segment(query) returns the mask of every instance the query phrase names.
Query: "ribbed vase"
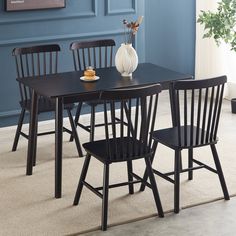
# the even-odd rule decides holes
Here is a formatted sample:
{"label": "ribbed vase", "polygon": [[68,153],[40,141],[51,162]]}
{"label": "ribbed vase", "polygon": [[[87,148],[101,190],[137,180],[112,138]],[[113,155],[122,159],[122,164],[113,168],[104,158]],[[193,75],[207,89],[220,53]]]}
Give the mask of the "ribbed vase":
{"label": "ribbed vase", "polygon": [[132,44],[126,44],[122,43],[118,50],[117,50],[115,58],[115,65],[117,69],[121,74],[124,77],[132,77],[132,74],[136,69],[138,65],[138,58],[137,54],[135,50],[132,46]]}

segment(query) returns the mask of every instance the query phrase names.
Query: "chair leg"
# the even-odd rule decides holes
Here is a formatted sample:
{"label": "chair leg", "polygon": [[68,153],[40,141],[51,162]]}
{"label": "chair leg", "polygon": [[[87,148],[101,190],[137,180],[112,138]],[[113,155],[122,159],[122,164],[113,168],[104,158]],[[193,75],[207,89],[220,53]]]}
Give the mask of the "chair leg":
{"label": "chair leg", "polygon": [[154,175],[152,168],[151,162],[150,158],[145,158],[146,166],[147,173],[150,180],[150,181],[152,188],[153,194],[155,201],[159,216],[160,217],[164,217],[164,215],[161,202],[160,197],[159,195],[157,186]]}
{"label": "chair leg", "polygon": [[104,164],[104,168],[103,185],[103,191],[102,208],[102,217],[101,228],[104,232],[105,231],[107,230],[107,226],[108,210],[108,200],[109,184],[109,164]]}
{"label": "chair leg", "polygon": [[180,163],[181,151],[179,150],[175,150],[175,158],[174,179],[174,211],[175,213],[179,213],[180,206],[179,201],[180,203]]}
{"label": "chair leg", "polygon": [[17,128],[15,136],[13,145],[12,150],[12,151],[16,151],[19,139],[20,134],[22,127],[25,113],[25,109],[22,109],[21,112],[19,119]]}
{"label": "chair leg", "polygon": [[87,154],[85,158],[85,159],[82,171],[80,177],[78,185],[75,196],[74,200],[73,205],[78,205],[79,203],[80,198],[83,187],[83,183],[85,180],[87,173],[89,165],[91,159],[91,155]]}
{"label": "chair leg", "polygon": [[[193,149],[191,148],[189,149],[188,150],[188,168],[192,168],[193,166]],[[189,170],[188,173],[188,179],[191,180],[193,179],[193,170]]]}
{"label": "chair leg", "polygon": [[[131,182],[133,181],[133,175],[132,177],[133,169],[132,161],[127,161],[127,167],[128,177],[128,181]],[[131,183],[128,185],[129,189],[129,194],[133,194],[134,192],[134,185],[135,184]]]}
{"label": "chair leg", "polygon": [[213,156],[216,168],[219,178],[221,185],[225,200],[230,200],[229,194],[228,191],[224,177],[220,162],[217,151],[214,143],[213,145],[212,143],[211,148],[211,149]]}
{"label": "chair leg", "polygon": [[182,153],[180,153],[179,161],[180,160],[179,165],[180,173],[183,169],[183,165],[182,158]]}
{"label": "chair leg", "polygon": [[[150,159],[152,165],[154,158],[155,154],[158,143],[159,142],[154,141],[152,149],[153,149],[153,154]],[[148,177],[147,169],[146,169],[143,177],[143,181],[146,182]],[[146,186],[145,185],[143,182],[140,187],[140,190],[138,191],[144,191]]]}
{"label": "chair leg", "polygon": [[37,148],[37,141],[38,127],[38,115],[37,117],[36,120],[37,118],[36,123],[36,130],[35,134],[36,132],[34,144],[34,149],[33,162],[33,166],[36,166],[36,162]]}
{"label": "chair leg", "polygon": [[[75,126],[77,129],[77,125],[79,121],[79,119],[81,112],[82,104],[84,103],[80,102],[79,103],[76,111],[75,120],[74,118]],[[73,135],[74,134],[71,134],[70,139],[69,141],[72,142],[74,138]]]}
{"label": "chair leg", "polygon": [[69,118],[71,126],[72,132],[73,138],[74,136],[75,141],[79,156],[82,157],[83,155],[81,146],[77,132],[75,123],[73,119],[73,117],[70,110],[68,108],[67,111]]}
{"label": "chair leg", "polygon": [[94,141],[95,124],[95,106],[93,105],[91,105],[91,111],[90,126],[90,142],[93,141]]}

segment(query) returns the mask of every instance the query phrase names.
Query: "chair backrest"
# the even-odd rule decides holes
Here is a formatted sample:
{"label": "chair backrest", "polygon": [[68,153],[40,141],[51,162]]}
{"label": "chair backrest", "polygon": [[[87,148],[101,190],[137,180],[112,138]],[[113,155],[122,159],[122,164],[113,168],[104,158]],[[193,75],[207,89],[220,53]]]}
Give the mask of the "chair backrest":
{"label": "chair backrest", "polygon": [[[107,146],[107,157],[111,161],[132,159],[136,159],[148,155],[152,152],[151,148],[152,142],[152,135],[155,124],[158,99],[158,95],[161,91],[161,85],[157,84],[149,85],[150,86],[132,88],[113,90],[102,92],[100,97],[104,102],[105,133]],[[120,123],[116,123],[116,114],[120,119]],[[108,125],[110,121],[112,125]],[[121,109],[116,110],[117,107]]]}
{"label": "chair backrest", "polygon": [[91,66],[95,68],[99,68],[110,67],[113,65],[113,49],[115,45],[115,41],[111,39],[103,39],[105,40],[88,41],[74,42],[70,45],[70,49],[72,50],[74,66],[74,69],[77,71],[85,70],[87,66]]}
{"label": "chair backrest", "polygon": [[208,144],[217,141],[217,134],[219,121],[221,110],[224,89],[224,85],[227,80],[226,76],[223,76],[214,78],[201,80],[179,81],[175,82],[173,87],[174,91],[173,101],[174,105],[176,114],[178,131],[178,141],[180,146],[200,146]]}
{"label": "chair backrest", "polygon": [[[57,73],[58,67],[58,53],[60,50],[60,46],[55,44],[51,45],[44,45],[28,47],[21,48],[17,48],[13,49],[12,54],[15,58],[16,65],[17,75],[18,78],[27,77],[33,77],[42,75],[53,74]],[[21,100],[24,101],[30,99],[31,95],[31,91],[21,84],[20,83],[20,88]]]}

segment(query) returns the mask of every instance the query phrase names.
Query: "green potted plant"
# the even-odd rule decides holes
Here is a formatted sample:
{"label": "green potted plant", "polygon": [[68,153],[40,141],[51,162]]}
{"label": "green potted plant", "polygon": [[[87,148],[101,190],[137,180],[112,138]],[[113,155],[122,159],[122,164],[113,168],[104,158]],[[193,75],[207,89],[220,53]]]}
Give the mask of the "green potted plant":
{"label": "green potted plant", "polygon": [[[224,42],[230,46],[231,50],[235,51],[236,53],[236,0],[222,0],[218,2],[218,6],[216,11],[215,12],[209,11],[201,11],[201,13],[198,18],[197,22],[203,25],[204,25],[205,32],[203,36],[203,38],[214,38],[214,39],[218,46],[219,46],[221,42]],[[236,113],[236,97],[231,100],[232,113]]]}
{"label": "green potted plant", "polygon": [[198,18],[197,22],[203,25],[204,25],[205,31],[206,31],[204,35],[202,36],[205,38],[214,38],[218,46],[222,41],[230,45],[232,51],[233,49],[236,53],[236,27],[235,29],[236,23],[236,0],[221,0],[218,4],[217,10],[216,12],[208,11],[201,11],[201,13]]}

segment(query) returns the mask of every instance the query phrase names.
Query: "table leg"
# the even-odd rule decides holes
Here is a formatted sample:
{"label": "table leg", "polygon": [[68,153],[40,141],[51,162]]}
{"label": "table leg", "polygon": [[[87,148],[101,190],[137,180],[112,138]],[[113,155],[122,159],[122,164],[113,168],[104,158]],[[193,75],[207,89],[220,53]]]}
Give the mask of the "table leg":
{"label": "table leg", "polygon": [[63,99],[61,98],[56,98],[56,105],[55,124],[55,198],[61,198],[62,186],[62,150],[63,130]]}
{"label": "table leg", "polygon": [[33,89],[32,93],[31,104],[30,115],[29,134],[28,143],[27,160],[26,175],[32,175],[33,167],[33,161],[35,158],[36,152],[35,150],[37,130],[37,124],[38,106],[38,97],[35,91]]}
{"label": "table leg", "polygon": [[174,100],[175,97],[173,87],[173,83],[170,83],[169,87],[169,91],[170,103],[171,113],[172,123],[173,127],[177,126],[177,122],[175,108],[176,110]]}
{"label": "table leg", "polygon": [[[176,108],[175,105],[175,96],[173,87],[173,83],[170,83],[169,88],[170,105],[171,111],[172,123],[173,127],[177,126]],[[180,158],[180,170],[182,170],[182,157],[181,153],[179,154]]]}

